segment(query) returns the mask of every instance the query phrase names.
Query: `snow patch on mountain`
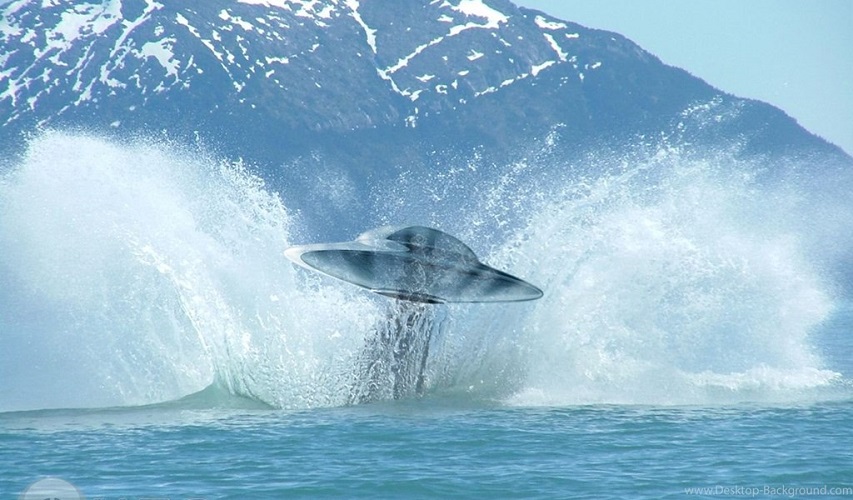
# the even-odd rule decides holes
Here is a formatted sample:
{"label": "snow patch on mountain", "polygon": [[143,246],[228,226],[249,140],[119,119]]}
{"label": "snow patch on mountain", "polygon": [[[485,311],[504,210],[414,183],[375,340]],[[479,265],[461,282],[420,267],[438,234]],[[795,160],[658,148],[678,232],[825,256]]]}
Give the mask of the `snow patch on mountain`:
{"label": "snow patch on mountain", "polygon": [[364,32],[366,37],[366,41],[372,50],[373,54],[377,54],[376,37],[377,30],[370,28],[363,19],[358,9],[359,9],[360,5],[358,0],[346,0],[345,4],[351,11],[351,15],[356,22],[360,25]]}
{"label": "snow patch on mountain", "polygon": [[567,25],[562,22],[555,22],[546,20],[543,16],[537,15],[534,20],[535,24],[540,28],[550,30],[555,30],[566,29]]}
{"label": "snow patch on mountain", "polygon": [[251,31],[255,29],[255,26],[239,17],[240,16],[233,16],[226,10],[224,9],[220,11],[219,18],[224,21],[229,22],[240,27],[241,28],[246,31]]}
{"label": "snow patch on mountain", "polygon": [[[174,54],[171,50],[177,40],[173,38],[166,38],[164,39],[145,43],[139,52],[139,55],[145,58],[155,58],[166,71],[166,77],[173,77],[177,79],[180,66],[180,62],[176,60]],[[158,86],[159,92],[165,88]]]}
{"label": "snow patch on mountain", "polygon": [[564,62],[567,61],[568,55],[556,41],[554,37],[549,33],[544,33],[543,36],[548,42],[551,47],[559,57],[560,61]]}
{"label": "snow patch on mountain", "polygon": [[535,77],[543,70],[548,68],[555,64],[555,61],[551,60],[552,61],[546,61],[543,63],[535,65],[531,68],[531,75]]}
{"label": "snow patch on mountain", "polygon": [[328,3],[321,0],[238,0],[239,3],[266,7],[283,9],[288,11],[299,17],[314,19],[331,19],[333,14],[336,10],[336,2],[332,3]]}
{"label": "snow patch on mountain", "polygon": [[464,14],[463,15],[483,18],[487,20],[486,24],[479,27],[491,29],[497,29],[501,23],[508,23],[508,17],[502,13],[485,4],[482,0],[461,0],[458,5],[454,7],[446,1],[442,6],[448,6],[454,10]]}

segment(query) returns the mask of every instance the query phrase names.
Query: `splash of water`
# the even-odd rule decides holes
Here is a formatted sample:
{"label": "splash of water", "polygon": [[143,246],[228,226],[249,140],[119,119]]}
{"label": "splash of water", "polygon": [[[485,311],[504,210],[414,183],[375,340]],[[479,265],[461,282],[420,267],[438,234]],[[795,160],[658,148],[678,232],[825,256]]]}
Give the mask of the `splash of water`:
{"label": "splash of water", "polygon": [[357,361],[348,403],[355,404],[385,400],[410,398],[424,395],[429,382],[427,366],[429,361],[430,348],[433,338],[437,338],[443,333],[446,319],[446,309],[438,305],[429,305],[404,301],[395,301],[389,311],[388,317],[367,340],[366,344]]}
{"label": "splash of water", "polygon": [[0,294],[3,386],[0,398],[2,409],[142,404],[175,399],[216,382],[230,391],[278,406],[311,406],[343,403],[347,369],[360,344],[359,334],[375,323],[380,311],[373,302],[341,288],[298,280],[291,265],[280,256],[293,231],[293,219],[278,197],[266,191],[263,182],[240,165],[224,163],[168,145],[138,142],[120,144],[82,135],[50,132],[34,140],[23,163],[5,175],[0,186],[0,277],[4,285]]}
{"label": "splash of water", "polygon": [[[408,206],[405,219],[367,220],[352,235],[379,223],[424,222],[443,228],[469,242],[484,260],[543,287],[546,297],[532,304],[450,306],[445,313],[409,317],[418,333],[434,332],[430,343],[418,343],[417,353],[430,352],[424,365],[394,370],[387,352],[369,356],[372,337],[393,330],[401,317],[389,317],[389,303],[347,285],[296,270],[281,255],[290,242],[303,243],[299,219],[246,167],[171,145],[137,140],[123,144],[84,135],[50,132],[33,139],[26,158],[0,178],[0,410],[144,404],[180,398],[213,384],[277,407],[296,408],[334,405],[419,392],[457,392],[519,404],[682,403],[799,398],[838,383],[841,374],[826,369],[810,335],[833,310],[836,292],[823,264],[840,253],[833,250],[821,261],[814,253],[822,238],[851,219],[812,200],[791,184],[763,185],[756,180],[755,168],[724,155],[689,159],[672,148],[626,158],[586,158],[590,165],[578,172],[537,158],[485,172],[474,164],[437,168],[441,185],[472,185],[469,191],[430,185],[429,176],[405,175],[414,180],[394,196],[394,186],[379,186],[374,197],[351,209],[373,214],[398,214],[414,187],[424,183],[443,203]],[[407,382],[395,389],[398,372]],[[833,213],[816,225],[815,215]],[[388,358],[383,368],[373,362]]]}
{"label": "splash of water", "polygon": [[526,211],[527,219],[508,242],[496,247],[491,260],[544,287],[545,297],[527,311],[468,311],[458,328],[470,331],[469,336],[482,340],[504,331],[503,347],[483,356],[483,366],[455,376],[474,381],[493,379],[496,368],[509,364],[521,366],[507,390],[512,404],[574,404],[607,403],[670,404],[799,399],[841,384],[841,374],[825,368],[811,336],[832,312],[836,300],[834,288],[810,238],[829,228],[816,229],[813,202],[788,186],[761,186],[751,165],[728,158],[686,159],[676,149],[664,148],[642,162],[630,163],[601,176],[561,183]]}

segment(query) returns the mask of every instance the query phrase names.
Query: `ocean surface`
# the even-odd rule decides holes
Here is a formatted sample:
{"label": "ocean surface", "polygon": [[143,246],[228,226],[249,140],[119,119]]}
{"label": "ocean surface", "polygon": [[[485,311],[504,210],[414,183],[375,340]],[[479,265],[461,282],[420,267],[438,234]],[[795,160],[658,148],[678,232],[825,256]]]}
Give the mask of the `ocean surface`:
{"label": "ocean surface", "polygon": [[[502,166],[439,164],[433,172],[403,172],[400,178],[365,190],[342,177],[317,176],[330,205],[365,213],[362,227],[330,229],[290,206],[252,167],[153,140],[117,141],[83,134],[52,131],[33,137],[26,156],[1,167],[0,176],[0,495],[4,498],[204,499],[221,498],[409,497],[518,498],[853,497],[853,302],[849,280],[853,214],[849,173],[823,172],[813,165],[766,165],[718,151],[698,155],[670,145],[556,166],[545,156]],[[376,333],[396,322],[390,300],[294,267],[282,255],[289,245],[317,242],[332,231],[355,235],[378,225],[416,222],[441,228],[468,243],[483,260],[542,287],[544,298],[525,304],[434,305],[410,327],[431,339],[423,394],[349,405],[363,381],[359,368]]]}
{"label": "ocean surface", "polygon": [[259,498],[322,497],[593,498],[778,497],[785,498],[853,496],[850,426],[853,422],[853,403],[846,401],[776,405],[738,405],[715,407],[675,407],[600,405],[556,407],[519,407],[431,397],[421,400],[337,408],[293,411],[273,410],[148,408],[84,411],[51,411],[0,415],[3,471],[0,487],[11,499],[44,476],[58,477],[73,484],[87,498]]}

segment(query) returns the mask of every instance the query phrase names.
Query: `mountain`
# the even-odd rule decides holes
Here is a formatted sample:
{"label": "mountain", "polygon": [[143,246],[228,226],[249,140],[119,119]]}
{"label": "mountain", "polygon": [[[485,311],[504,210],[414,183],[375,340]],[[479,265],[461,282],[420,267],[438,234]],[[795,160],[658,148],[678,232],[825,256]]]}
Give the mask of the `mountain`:
{"label": "mountain", "polygon": [[163,134],[178,142],[205,143],[224,155],[243,158],[260,169],[268,181],[283,189],[310,175],[309,163],[322,163],[352,174],[358,190],[400,168],[429,169],[436,155],[480,155],[485,163],[522,157],[558,135],[557,154],[575,157],[587,150],[664,137],[680,144],[737,147],[740,155],[786,156],[822,154],[846,164],[851,160],[841,150],[812,135],[779,110],[764,103],[727,95],[680,69],[669,66],[619,34],[594,30],[501,0],[212,0],[204,1],[106,0],[98,2],[51,0],[16,0],[3,2],[0,37],[0,142],[7,151],[19,151],[26,134],[38,128],[76,128],[123,136]]}

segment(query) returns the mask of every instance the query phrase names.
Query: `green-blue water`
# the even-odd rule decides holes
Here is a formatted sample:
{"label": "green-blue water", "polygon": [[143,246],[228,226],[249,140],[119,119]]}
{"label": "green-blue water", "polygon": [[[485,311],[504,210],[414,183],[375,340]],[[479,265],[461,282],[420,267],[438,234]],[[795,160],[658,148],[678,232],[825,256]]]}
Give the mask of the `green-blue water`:
{"label": "green-blue water", "polygon": [[623,498],[682,498],[690,488],[772,488],[848,488],[847,495],[853,497],[853,436],[853,405],[850,401],[769,407],[744,406],[679,408],[607,406],[552,408],[511,408],[427,399],[421,401],[293,412],[273,410],[128,410],[4,415],[0,418],[3,459],[0,490],[15,495],[43,476],[58,476],[76,485],[87,498],[173,498],[405,497]]}
{"label": "green-blue water", "polygon": [[853,312],[849,274],[853,210],[846,178],[797,165],[759,182],[756,173],[768,168],[715,151],[702,158],[665,147],[645,157],[606,158],[575,175],[561,164],[513,164],[494,172],[437,165],[448,190],[432,192],[442,203],[421,203],[436,186],[435,173],[402,173],[398,184],[377,187],[368,199],[353,201],[344,187],[329,184],[330,202],[365,213],[364,227],[340,229],[354,235],[383,223],[426,222],[462,238],[487,262],[529,280],[545,291],[538,301],[517,304],[437,306],[416,328],[433,328],[422,397],[346,406],[362,381],[356,368],[377,332],[395,322],[388,300],[296,269],[281,255],[286,246],[310,242],[311,224],[243,167],[155,144],[122,144],[54,131],[34,138],[25,159],[0,174],[0,496],[13,499],[35,484],[25,498],[66,498],[68,491],[47,491],[44,485],[73,485],[87,498],[473,497],[612,498],[853,496]]}

